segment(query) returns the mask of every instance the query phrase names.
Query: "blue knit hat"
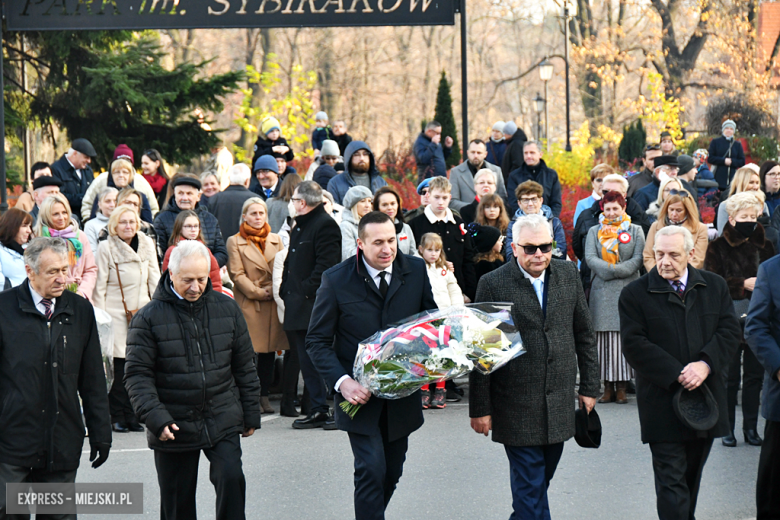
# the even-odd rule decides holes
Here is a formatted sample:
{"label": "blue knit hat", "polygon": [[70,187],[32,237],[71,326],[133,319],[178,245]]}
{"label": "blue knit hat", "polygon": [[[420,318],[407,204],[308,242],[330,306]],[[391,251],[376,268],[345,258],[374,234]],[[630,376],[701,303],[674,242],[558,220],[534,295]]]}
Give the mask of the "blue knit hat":
{"label": "blue knit hat", "polygon": [[274,172],[278,175],[279,174],[277,161],[273,156],[269,155],[263,155],[257,159],[254,165],[253,172],[260,170],[269,170]]}

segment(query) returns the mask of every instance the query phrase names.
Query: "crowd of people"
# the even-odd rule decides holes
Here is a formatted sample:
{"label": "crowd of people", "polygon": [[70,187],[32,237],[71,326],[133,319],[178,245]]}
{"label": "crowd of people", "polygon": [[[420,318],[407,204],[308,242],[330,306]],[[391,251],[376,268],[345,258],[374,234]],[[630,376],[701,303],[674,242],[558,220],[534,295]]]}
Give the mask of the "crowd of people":
{"label": "crowd of people", "polygon": [[[636,393],[644,442],[651,445],[660,519],[693,518],[702,470],[715,438],[735,447],[736,404],[741,386],[744,442],[761,447],[758,511],[778,511],[776,488],[780,473],[780,351],[774,305],[780,305],[777,252],[780,221],[780,163],[747,164],[732,121],[723,122],[723,135],[691,156],[678,153],[668,132],[644,150],[642,171],[628,178],[605,163],[590,170],[591,194],[576,203],[570,255],[561,214],[563,193],[557,173],[545,163],[543,146],[511,122],[496,122],[488,139],[470,140],[465,161],[446,171],[453,141],[434,120],[414,141],[420,206],[405,209],[400,193],[380,176],[371,146],[348,135],[343,120],[330,125],[327,114],[319,112],[312,140],[316,159],[304,174],[290,165],[295,155],[275,117],[263,119],[251,166],[239,163],[226,170],[169,175],[157,150],[144,150],[138,173],[133,150],[120,144],[107,171],[96,176],[90,166],[96,150],[87,139],[77,139],[55,163],[38,162],[31,167],[32,188],[0,220],[0,268],[5,280],[0,299],[0,366],[35,367],[34,371],[0,369],[0,394],[6,402],[19,392],[18,403],[0,412],[0,484],[32,478],[42,482],[74,480],[83,437],[81,405],[96,468],[107,458],[112,433],[147,432],[161,486],[161,518],[194,518],[199,451],[208,456],[217,493],[217,518],[243,518],[245,497],[239,437],[253,435],[263,413],[295,418],[293,429],[348,430],[355,460],[355,512],[358,519],[381,518],[401,475],[409,435],[423,424],[422,409],[442,409],[465,393],[454,381],[439,381],[402,400],[377,399],[351,377],[357,342],[393,322],[422,311],[479,302],[510,302],[528,352],[491,376],[471,374],[469,408],[472,428],[505,446],[511,469],[514,518],[550,518],[546,490],[576,423],[571,398],[575,391],[586,418],[597,402],[624,404]],[[105,311],[112,318],[113,383],[107,392],[93,308]],[[704,426],[678,409],[683,388],[719,416]],[[13,352],[15,328],[29,322],[35,336],[22,342],[34,355]],[[18,405],[41,410],[41,433],[13,413]],[[354,420],[328,401],[367,405]],[[702,223],[699,204],[718,205],[713,226]],[[762,440],[757,422],[765,376],[763,403],[767,426]],[[277,411],[270,398],[282,394]],[[70,422],[54,419],[64,411]]]}

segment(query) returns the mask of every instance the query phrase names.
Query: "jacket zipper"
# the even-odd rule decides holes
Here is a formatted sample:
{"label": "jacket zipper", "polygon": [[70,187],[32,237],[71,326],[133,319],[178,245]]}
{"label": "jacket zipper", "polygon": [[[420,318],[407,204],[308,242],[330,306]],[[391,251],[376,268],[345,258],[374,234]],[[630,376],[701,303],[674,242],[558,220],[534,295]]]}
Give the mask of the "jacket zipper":
{"label": "jacket zipper", "polygon": [[[206,381],[205,366],[203,360],[203,356],[200,344],[198,339],[196,336],[195,340],[199,356],[203,386],[202,398],[203,402],[203,411],[206,407]],[[205,418],[204,415],[204,431],[206,435],[209,446],[212,445]],[[192,307],[190,307],[190,314],[191,320],[195,328],[197,335],[198,328],[192,312]]]}

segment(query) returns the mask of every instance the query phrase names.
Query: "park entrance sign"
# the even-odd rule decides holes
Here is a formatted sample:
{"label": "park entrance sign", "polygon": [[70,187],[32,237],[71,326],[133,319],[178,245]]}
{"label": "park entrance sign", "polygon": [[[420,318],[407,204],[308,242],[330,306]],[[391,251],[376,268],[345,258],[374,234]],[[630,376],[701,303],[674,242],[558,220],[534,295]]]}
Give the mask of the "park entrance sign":
{"label": "park entrance sign", "polygon": [[120,29],[134,30],[157,29],[282,27],[393,26],[428,25],[453,25],[457,0],[15,0],[4,3],[8,31],[43,30],[97,30]]}

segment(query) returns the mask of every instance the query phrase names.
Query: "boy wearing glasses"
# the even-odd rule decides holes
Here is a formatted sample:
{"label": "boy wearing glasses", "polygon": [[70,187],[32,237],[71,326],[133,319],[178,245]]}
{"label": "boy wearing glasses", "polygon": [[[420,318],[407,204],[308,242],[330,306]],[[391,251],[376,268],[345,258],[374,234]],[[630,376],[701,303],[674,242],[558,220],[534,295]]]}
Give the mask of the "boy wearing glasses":
{"label": "boy wearing glasses", "polygon": [[443,244],[443,252],[446,256],[447,261],[452,263],[457,282],[463,293],[467,303],[473,301],[476,290],[476,273],[473,261],[476,253],[471,239],[460,216],[456,216],[448,206],[451,199],[451,185],[447,177],[434,177],[429,180],[428,189],[428,204],[420,215],[409,222],[417,244],[421,242],[422,236],[427,233],[436,233],[441,237]]}
{"label": "boy wearing glasses", "polygon": [[472,430],[486,436],[492,431],[492,441],[503,444],[510,464],[513,514],[511,518],[541,520],[550,518],[547,490],[561,458],[565,441],[574,436],[575,428],[571,397],[575,394],[575,381],[578,370],[580,375],[579,406],[591,412],[600,393],[599,366],[596,345],[590,314],[575,263],[552,259],[553,241],[546,218],[538,214],[521,217],[514,223],[512,248],[516,259],[481,277],[477,293],[476,302],[512,302],[512,319],[520,329],[527,353],[509,362],[506,367],[487,376],[472,371],[469,381],[470,394],[469,411]]}

